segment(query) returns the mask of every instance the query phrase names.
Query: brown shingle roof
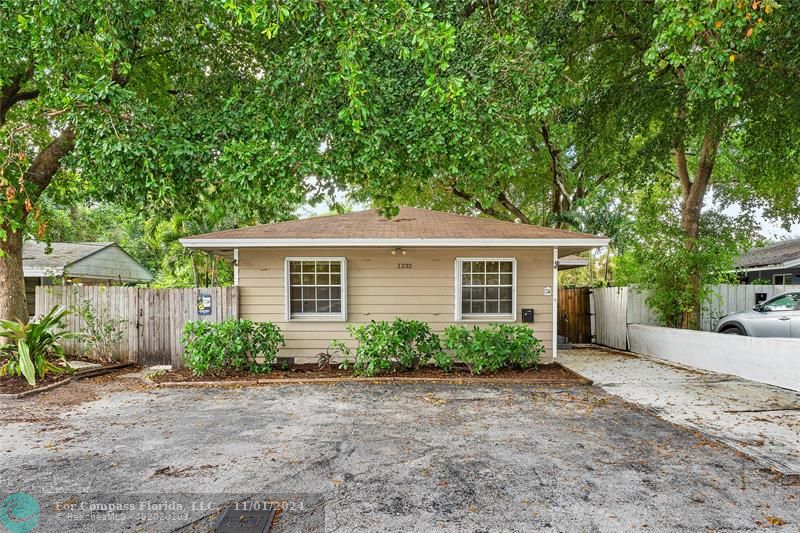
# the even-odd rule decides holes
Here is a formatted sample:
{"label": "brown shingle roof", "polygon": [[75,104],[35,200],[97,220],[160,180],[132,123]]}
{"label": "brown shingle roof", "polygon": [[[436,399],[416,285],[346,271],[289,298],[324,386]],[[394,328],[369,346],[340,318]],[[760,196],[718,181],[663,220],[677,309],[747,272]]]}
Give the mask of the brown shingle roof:
{"label": "brown shingle roof", "polygon": [[593,235],[557,229],[447,213],[417,208],[401,207],[397,216],[389,220],[379,215],[377,210],[371,210],[262,225],[229,230],[195,236],[189,239],[483,239],[576,239],[599,238]]}

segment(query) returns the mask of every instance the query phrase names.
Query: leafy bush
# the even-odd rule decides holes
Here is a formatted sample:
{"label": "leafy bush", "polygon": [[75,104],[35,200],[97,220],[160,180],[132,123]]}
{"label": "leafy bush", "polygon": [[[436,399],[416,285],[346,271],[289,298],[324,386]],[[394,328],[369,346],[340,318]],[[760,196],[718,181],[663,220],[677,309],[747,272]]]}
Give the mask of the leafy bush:
{"label": "leafy bush", "polygon": [[646,301],[662,326],[699,329],[700,309],[711,300],[711,286],[722,283],[736,283],[735,259],[749,247],[754,230],[743,218],[733,219],[718,211],[704,210],[700,222],[700,233],[691,246],[687,248],[687,235],[681,225],[677,203],[672,200],[674,191],[672,185],[653,184],[638,206],[636,219],[631,229],[636,238],[627,242],[625,252],[615,260],[615,285],[621,286],[630,285],[647,294]]}
{"label": "leafy bush", "polygon": [[[79,335],[62,331],[61,320],[70,312],[61,307],[55,307],[38,320],[26,324],[20,321],[0,320],[0,336],[7,342],[0,345],[0,358],[5,359],[0,369],[0,375],[23,376],[31,386],[35,386],[37,377],[42,380],[47,372],[68,372],[72,370],[66,362],[61,342],[62,339],[79,337]],[[59,361],[63,366],[55,365],[53,360]]]}
{"label": "leafy bush", "polygon": [[348,358],[351,352],[346,343],[340,340],[334,340],[326,350],[317,354],[318,370],[328,370],[332,367],[334,358],[338,355],[342,356],[342,360],[338,366],[341,370],[347,370],[350,365]]}
{"label": "leafy bush", "polygon": [[544,349],[543,344],[533,335],[533,330],[523,324],[494,324],[487,328],[474,327],[470,331],[464,326],[451,325],[444,330],[444,345],[454,352],[455,358],[465,364],[473,374],[492,373],[504,368],[535,368]]}
{"label": "leafy bush", "polygon": [[185,349],[183,357],[184,363],[198,376],[220,370],[247,370],[251,372],[270,372],[275,362],[278,349],[285,346],[285,339],[279,327],[269,322],[257,323],[247,320],[230,319],[217,323],[198,321],[186,322],[182,338]]}
{"label": "leafy bush", "polygon": [[[446,372],[452,367],[452,360],[442,350],[439,337],[431,331],[428,323],[397,318],[394,322],[374,321],[367,324],[348,326],[348,332],[359,343],[354,352],[353,370],[356,375],[372,376],[384,372],[390,372],[399,369],[414,370],[432,361]],[[353,351],[340,341],[334,341],[333,346],[344,354],[346,362]]]}
{"label": "leafy bush", "polygon": [[105,362],[113,362],[116,358],[116,347],[123,337],[124,333],[120,327],[123,320],[119,319],[115,320],[107,318],[107,309],[95,310],[90,300],[85,300],[78,306],[74,307],[73,311],[82,317],[85,325],[81,330],[81,337],[92,358]]}

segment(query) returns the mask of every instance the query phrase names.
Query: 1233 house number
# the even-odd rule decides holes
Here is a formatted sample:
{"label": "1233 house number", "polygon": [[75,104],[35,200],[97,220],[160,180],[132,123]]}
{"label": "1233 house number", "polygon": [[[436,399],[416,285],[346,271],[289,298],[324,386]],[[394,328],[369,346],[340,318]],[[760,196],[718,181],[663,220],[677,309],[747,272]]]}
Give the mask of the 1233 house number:
{"label": "1233 house number", "polygon": [[397,266],[398,269],[411,269],[412,267],[412,263],[398,263]]}

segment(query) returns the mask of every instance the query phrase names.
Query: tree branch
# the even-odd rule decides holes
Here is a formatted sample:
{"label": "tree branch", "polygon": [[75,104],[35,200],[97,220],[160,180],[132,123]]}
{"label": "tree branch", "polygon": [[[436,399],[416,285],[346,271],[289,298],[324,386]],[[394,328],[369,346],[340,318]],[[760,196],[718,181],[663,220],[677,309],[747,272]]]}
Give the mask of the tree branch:
{"label": "tree branch", "polygon": [[33,74],[33,67],[31,66],[23,72],[14,77],[9,84],[2,88],[0,95],[0,126],[5,124],[7,112],[16,104],[20,102],[34,99],[39,96],[39,90],[21,91],[22,84],[32,78]]}
{"label": "tree branch", "polygon": [[485,6],[491,16],[492,7],[496,4],[495,0],[471,0],[467,5],[464,11],[463,17],[464,19],[469,18],[480,6]]}
{"label": "tree branch", "polygon": [[459,189],[453,182],[450,187],[453,194],[473,204],[476,209],[488,216],[502,220],[509,220],[502,213],[490,206],[485,206],[472,195],[461,189]]}
{"label": "tree branch", "polygon": [[75,145],[76,132],[71,126],[63,130],[59,136],[54,139],[43,149],[39,153],[25,172],[24,175],[24,180],[26,184],[32,184],[35,186],[33,190],[28,189],[28,196],[34,203],[39,196],[44,191],[60,168],[63,158],[72,151]]}
{"label": "tree branch", "polygon": [[566,200],[571,204],[571,198],[561,177],[561,172],[559,168],[559,160],[561,151],[554,146],[551,140],[549,129],[546,123],[542,120],[540,130],[547,150],[551,160],[550,164],[553,184],[555,189],[554,196],[557,191],[561,198],[553,198],[553,213],[561,212],[561,201]]}
{"label": "tree branch", "polygon": [[[682,192],[685,199],[691,194],[692,184],[688,168],[687,155],[682,131],[678,136],[674,150],[674,154],[676,167],[676,174],[681,186]],[[676,113],[677,119],[682,122],[686,120],[686,107],[680,106]],[[678,71],[679,78],[682,78],[682,71]]]}
{"label": "tree branch", "polygon": [[531,224],[530,220],[517,206],[513,204],[507,196],[504,190],[497,197],[498,202],[506,209],[514,215],[518,220],[524,224]]}
{"label": "tree branch", "polygon": [[725,123],[717,119],[712,119],[705,133],[699,156],[695,185],[700,188],[703,192],[707,189],[715,163],[721,138],[725,128]]}

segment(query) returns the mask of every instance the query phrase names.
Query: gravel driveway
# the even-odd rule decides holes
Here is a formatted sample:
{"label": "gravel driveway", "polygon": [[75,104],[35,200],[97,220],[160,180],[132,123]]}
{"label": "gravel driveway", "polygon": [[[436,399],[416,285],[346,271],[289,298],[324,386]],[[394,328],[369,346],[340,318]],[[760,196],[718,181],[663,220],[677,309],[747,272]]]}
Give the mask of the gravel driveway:
{"label": "gravel driveway", "polygon": [[593,380],[595,384],[607,392],[628,401],[650,409],[663,419],[702,433],[727,444],[754,459],[764,466],[790,476],[800,478],[800,393],[728,375],[680,366],[656,359],[597,347],[559,352],[560,363]]}
{"label": "gravel driveway", "polygon": [[[74,383],[33,400],[2,402],[3,431],[0,436],[0,497],[21,490],[33,496],[42,508],[39,531],[206,531],[220,504],[278,499],[285,503],[272,531],[531,531],[710,530],[758,530],[783,523],[794,532],[800,523],[800,488],[776,479],[733,450],[678,427],[592,387],[559,388],[524,385],[473,386],[449,384],[370,384],[277,386],[243,389],[180,389],[136,390],[116,383]],[[73,400],[83,392],[97,397],[86,401]]]}

